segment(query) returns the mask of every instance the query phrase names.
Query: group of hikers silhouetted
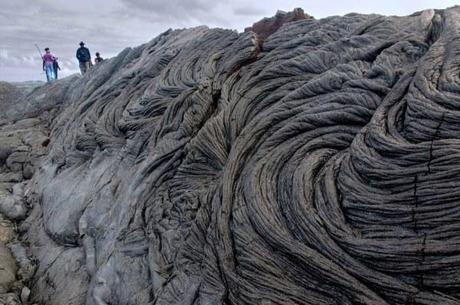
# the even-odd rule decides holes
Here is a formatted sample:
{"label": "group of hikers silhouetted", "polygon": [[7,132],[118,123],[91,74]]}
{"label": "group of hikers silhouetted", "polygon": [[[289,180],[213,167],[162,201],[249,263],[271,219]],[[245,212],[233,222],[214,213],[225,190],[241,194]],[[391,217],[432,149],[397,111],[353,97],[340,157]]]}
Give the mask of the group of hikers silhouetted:
{"label": "group of hikers silhouetted", "polygon": [[[45,72],[47,81],[50,82],[54,80],[58,79],[58,70],[61,70],[59,66],[58,59],[51,53],[49,48],[45,48],[45,53],[42,57],[43,63],[43,71]],[[81,48],[77,48],[76,57],[79,63],[79,67],[82,75],[86,73],[93,65],[91,59],[91,55],[89,49],[85,47],[85,43],[83,41],[79,44]],[[103,59],[97,51],[95,60],[95,64],[102,63]]]}

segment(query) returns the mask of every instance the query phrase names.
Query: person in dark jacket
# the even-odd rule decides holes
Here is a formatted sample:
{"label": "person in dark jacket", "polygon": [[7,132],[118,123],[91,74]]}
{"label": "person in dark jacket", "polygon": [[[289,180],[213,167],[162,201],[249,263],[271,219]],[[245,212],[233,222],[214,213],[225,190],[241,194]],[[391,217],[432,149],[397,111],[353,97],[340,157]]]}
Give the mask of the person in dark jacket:
{"label": "person in dark jacket", "polygon": [[58,78],[58,70],[62,70],[61,69],[58,62],[58,58],[56,57],[53,63],[53,65],[55,76],[56,81]]}
{"label": "person in dark jacket", "polygon": [[89,69],[91,65],[91,57],[89,49],[84,46],[85,45],[83,41],[81,42],[80,43],[80,48],[77,49],[76,56],[79,62],[79,64],[80,70],[82,75],[86,73]]}
{"label": "person in dark jacket", "polygon": [[100,57],[100,53],[98,52],[96,52],[95,64],[101,63],[103,60],[103,59],[104,58]]}

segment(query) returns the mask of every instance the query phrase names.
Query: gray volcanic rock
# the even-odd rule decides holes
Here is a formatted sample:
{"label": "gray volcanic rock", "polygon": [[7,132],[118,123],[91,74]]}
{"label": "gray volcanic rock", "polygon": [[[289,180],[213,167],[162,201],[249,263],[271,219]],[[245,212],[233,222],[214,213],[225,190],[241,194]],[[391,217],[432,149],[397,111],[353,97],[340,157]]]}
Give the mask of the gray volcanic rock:
{"label": "gray volcanic rock", "polygon": [[0,102],[3,108],[7,102],[12,102],[17,99],[21,96],[21,90],[14,85],[6,82],[0,81]]}
{"label": "gray volcanic rock", "polygon": [[18,277],[31,288],[31,301],[45,305],[210,304],[360,304],[364,305],[413,304],[460,304],[460,133],[460,6],[444,10],[428,10],[404,17],[350,14],[345,16],[287,22],[262,41],[255,32],[237,33],[233,31],[203,27],[167,31],[145,45],[127,50],[95,67],[83,77],[73,77],[42,86],[19,99],[9,110],[3,132],[14,136],[0,138],[3,166],[0,174],[19,173],[23,182],[8,178],[10,196],[30,210],[18,229],[23,244],[10,247],[19,265]]}

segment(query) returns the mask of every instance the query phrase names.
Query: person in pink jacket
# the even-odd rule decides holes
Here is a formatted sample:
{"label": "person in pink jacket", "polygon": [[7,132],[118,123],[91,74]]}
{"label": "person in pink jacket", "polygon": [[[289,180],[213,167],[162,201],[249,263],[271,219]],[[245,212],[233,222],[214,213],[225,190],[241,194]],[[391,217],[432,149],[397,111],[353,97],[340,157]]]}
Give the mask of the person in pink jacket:
{"label": "person in pink jacket", "polygon": [[44,70],[47,78],[47,81],[50,82],[56,79],[56,76],[54,70],[54,63],[56,60],[55,56],[52,55],[49,48],[45,48],[45,53],[42,58],[43,60],[43,72]]}

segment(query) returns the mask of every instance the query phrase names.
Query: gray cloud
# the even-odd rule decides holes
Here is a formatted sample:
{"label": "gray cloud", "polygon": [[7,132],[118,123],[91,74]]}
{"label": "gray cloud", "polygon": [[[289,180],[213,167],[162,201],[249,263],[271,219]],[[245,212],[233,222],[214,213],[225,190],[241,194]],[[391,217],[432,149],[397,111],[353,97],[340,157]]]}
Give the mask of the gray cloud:
{"label": "gray cloud", "polygon": [[[41,59],[34,45],[38,43],[41,49],[45,47],[50,47],[52,52],[59,58],[63,76],[77,72],[77,64],[74,54],[80,40],[85,40],[93,51],[100,50],[104,56],[113,56],[124,48],[145,42],[147,35],[138,31],[129,31],[135,21],[128,24],[120,24],[112,15],[113,8],[96,9],[95,4],[99,6],[102,2],[82,0],[77,5],[60,1],[43,0],[33,1],[20,0],[10,1],[0,0],[0,29],[0,54],[5,55],[0,57],[0,80],[20,80],[45,78],[41,72]],[[111,2],[116,5],[118,0]]]}
{"label": "gray cloud", "polygon": [[190,0],[186,1],[176,0],[163,1],[147,0],[122,0],[122,2],[126,4],[128,8],[132,8],[150,12],[156,15],[165,15],[170,16],[176,18],[179,16],[186,18],[197,13],[197,12],[202,13],[208,11],[214,7],[219,1],[212,2],[204,0]]}
{"label": "gray cloud", "polygon": [[232,16],[232,4],[224,0],[217,0],[213,1],[207,0],[170,0],[166,1],[162,0],[121,0],[125,7],[123,7],[123,14],[129,15],[131,19],[133,17],[143,18],[147,22],[160,25],[168,24],[174,27],[186,27],[200,25],[204,24],[214,26],[222,26],[231,27],[232,23],[230,20]]}
{"label": "gray cloud", "polygon": [[[252,16],[263,15],[272,13],[274,12],[266,12],[268,11],[264,8],[259,7],[241,6],[242,7],[237,7],[233,9],[233,11],[234,15],[245,16]],[[256,21],[258,20],[254,20],[254,22]]]}

